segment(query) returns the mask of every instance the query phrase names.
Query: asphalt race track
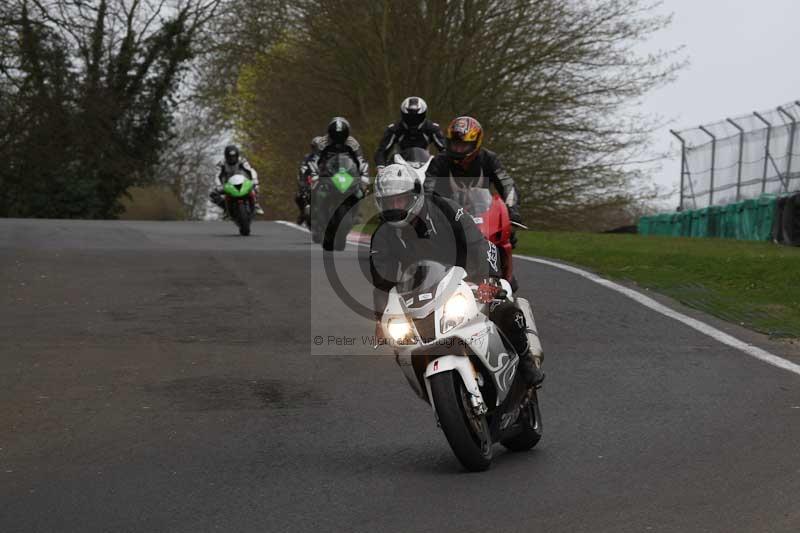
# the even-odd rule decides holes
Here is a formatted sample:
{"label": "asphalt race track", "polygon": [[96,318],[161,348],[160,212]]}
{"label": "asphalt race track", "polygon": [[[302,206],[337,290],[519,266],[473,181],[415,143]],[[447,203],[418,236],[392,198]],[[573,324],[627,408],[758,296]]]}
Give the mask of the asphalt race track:
{"label": "asphalt race track", "polygon": [[[390,356],[375,352],[358,339],[352,348],[336,340],[373,334],[372,321],[348,311],[321,276],[318,248],[304,232],[274,223],[255,223],[252,238],[239,238],[231,223],[90,222],[1,220],[0,225],[0,268],[3,291],[0,313],[0,532],[320,531],[765,532],[800,532],[800,377],[762,363],[590,281],[547,266],[516,262],[522,292],[532,299],[546,353],[547,380],[541,397],[546,436],[534,451],[514,455],[497,446],[493,468],[484,474],[466,474],[456,462],[427,405],[416,399]],[[341,278],[368,294],[355,247],[336,255]]]}

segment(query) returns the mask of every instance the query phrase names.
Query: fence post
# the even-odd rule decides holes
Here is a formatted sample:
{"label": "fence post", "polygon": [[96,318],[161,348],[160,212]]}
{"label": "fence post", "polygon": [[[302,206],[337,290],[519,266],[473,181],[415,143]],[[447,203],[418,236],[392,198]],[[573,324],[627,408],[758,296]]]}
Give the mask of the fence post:
{"label": "fence post", "polygon": [[[792,180],[791,176],[788,176],[787,179],[787,184],[791,185],[791,180]],[[793,103],[797,106],[800,107],[800,100],[796,101]]]}
{"label": "fence post", "polygon": [[713,205],[714,189],[715,167],[716,163],[715,159],[716,155],[716,143],[717,139],[716,136],[703,126],[699,126],[699,129],[708,135],[712,138],[712,157],[710,178],[709,197],[709,206]]}
{"label": "fence post", "polygon": [[686,166],[686,145],[685,141],[679,134],[679,133],[673,130],[670,130],[670,133],[678,139],[681,144],[681,164],[680,187],[680,197],[679,202],[678,211],[683,211],[684,199],[685,168]]}
{"label": "fence post", "polygon": [[796,119],[781,106],[779,106],[777,110],[791,121],[790,136],[787,149],[788,155],[788,159],[786,169],[786,179],[784,183],[785,192],[788,194],[791,177],[793,151],[793,147],[795,136],[797,123]]}
{"label": "fence post", "polygon": [[768,121],[761,115],[757,112],[753,112],[754,116],[755,116],[767,125],[767,133],[765,149],[764,168],[763,172],[762,187],[762,195],[765,191],[767,178],[768,167],[770,156],[770,146],[771,138],[772,124]]}
{"label": "fence post", "polygon": [[740,135],[739,144],[738,164],[737,171],[737,188],[736,201],[739,202],[741,198],[741,189],[742,169],[744,138],[745,133],[743,128],[730,118],[725,119],[738,130]]}

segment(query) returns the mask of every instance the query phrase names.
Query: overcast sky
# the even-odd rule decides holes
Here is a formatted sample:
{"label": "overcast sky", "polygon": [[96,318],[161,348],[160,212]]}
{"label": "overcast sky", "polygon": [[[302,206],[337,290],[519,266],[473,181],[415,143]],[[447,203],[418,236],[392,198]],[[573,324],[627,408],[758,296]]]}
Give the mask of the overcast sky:
{"label": "overcast sky", "polygon": [[[800,0],[665,0],[662,12],[674,12],[674,21],[671,27],[658,34],[645,48],[668,48],[683,45],[691,63],[673,84],[646,97],[644,104],[644,112],[660,114],[673,122],[655,135],[656,148],[665,150],[671,146],[678,154],[678,145],[667,131],[671,128],[679,130],[758,110],[766,109],[800,99],[800,62],[798,56],[797,30],[800,19]],[[655,176],[657,183],[677,189],[680,176],[680,159],[672,158],[664,163]],[[668,203],[677,205],[677,195]]]}

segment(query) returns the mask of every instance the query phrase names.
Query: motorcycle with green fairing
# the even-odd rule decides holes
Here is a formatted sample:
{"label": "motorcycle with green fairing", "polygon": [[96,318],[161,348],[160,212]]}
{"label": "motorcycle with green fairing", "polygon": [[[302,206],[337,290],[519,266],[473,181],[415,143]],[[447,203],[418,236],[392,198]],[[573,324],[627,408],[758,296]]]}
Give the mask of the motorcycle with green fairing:
{"label": "motorcycle with green fairing", "polygon": [[348,153],[338,153],[329,155],[324,161],[320,161],[319,176],[312,178],[311,193],[310,228],[313,242],[322,244],[323,249],[328,251],[345,249],[347,236],[355,222],[358,212],[358,203],[363,197],[361,186],[361,178],[355,158]]}
{"label": "motorcycle with green fairing", "polygon": [[223,203],[226,214],[237,225],[240,235],[245,236],[250,235],[251,229],[251,222],[255,212],[256,202],[256,198],[253,181],[247,177],[241,174],[237,174],[230,177],[225,184],[222,191],[224,198]]}

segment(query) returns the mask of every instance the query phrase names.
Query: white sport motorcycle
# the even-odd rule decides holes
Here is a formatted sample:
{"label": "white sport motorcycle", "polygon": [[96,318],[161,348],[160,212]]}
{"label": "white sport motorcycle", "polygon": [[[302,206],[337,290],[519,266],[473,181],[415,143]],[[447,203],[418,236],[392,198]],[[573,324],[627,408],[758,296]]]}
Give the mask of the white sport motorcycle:
{"label": "white sport motorcycle", "polygon": [[[415,393],[433,407],[438,424],[442,429],[453,451],[463,466],[472,471],[484,471],[491,465],[493,443],[498,442],[514,452],[533,448],[542,437],[541,416],[536,388],[527,387],[517,370],[519,358],[511,344],[487,316],[490,307],[506,298],[512,298],[510,285],[503,279],[500,287],[487,287],[498,292],[486,299],[486,286],[477,286],[466,281],[466,272],[461,267],[448,267],[432,261],[420,261],[407,269],[400,283],[390,291],[381,325],[385,336],[395,349],[397,362]],[[522,298],[516,298],[531,329],[536,330],[530,304]],[[532,332],[528,341],[539,343]]]}

